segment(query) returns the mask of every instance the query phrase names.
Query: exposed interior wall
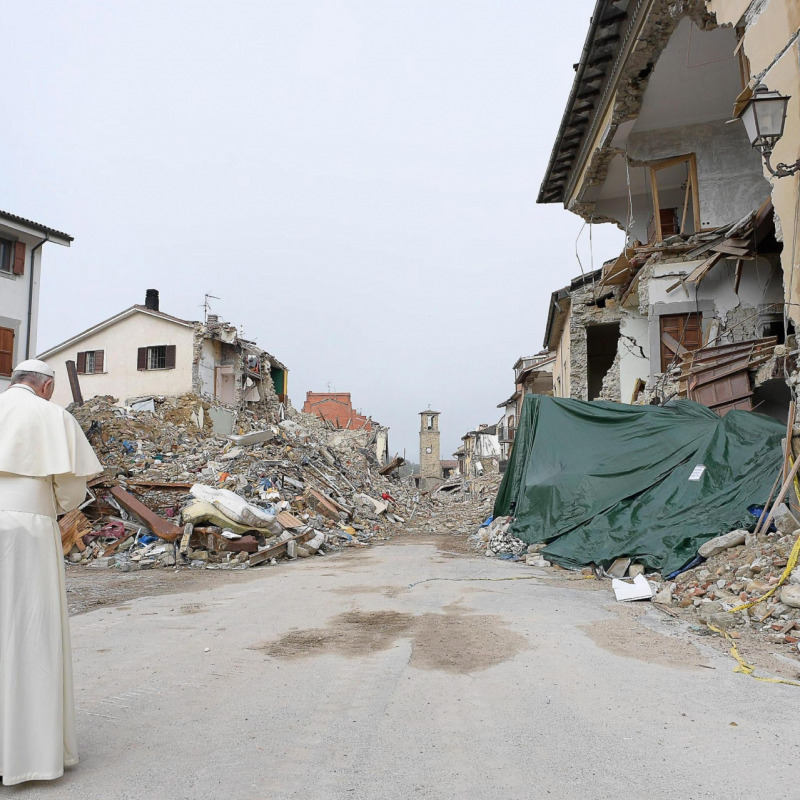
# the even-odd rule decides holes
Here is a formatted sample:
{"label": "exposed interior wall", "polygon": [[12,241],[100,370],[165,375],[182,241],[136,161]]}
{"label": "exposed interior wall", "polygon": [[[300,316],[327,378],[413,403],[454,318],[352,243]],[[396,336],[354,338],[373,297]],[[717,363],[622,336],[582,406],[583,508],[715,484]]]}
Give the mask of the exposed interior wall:
{"label": "exposed interior wall", "polygon": [[[632,160],[649,162],[692,153],[696,156],[699,202],[702,229],[711,228],[735,221],[751,211],[758,209],[769,195],[769,184],[761,174],[759,154],[751,148],[742,124],[727,124],[724,120],[706,123],[630,134],[628,141],[628,155]],[[672,204],[679,207],[683,204],[685,194],[681,186],[672,190]],[[648,196],[646,201],[652,210],[652,203]]]}
{"label": "exposed interior wall", "polygon": [[650,363],[650,347],[648,338],[649,324],[647,319],[632,315],[626,315],[621,319],[620,338],[618,343],[619,365],[619,402],[630,403],[638,379],[646,382],[649,377]]}

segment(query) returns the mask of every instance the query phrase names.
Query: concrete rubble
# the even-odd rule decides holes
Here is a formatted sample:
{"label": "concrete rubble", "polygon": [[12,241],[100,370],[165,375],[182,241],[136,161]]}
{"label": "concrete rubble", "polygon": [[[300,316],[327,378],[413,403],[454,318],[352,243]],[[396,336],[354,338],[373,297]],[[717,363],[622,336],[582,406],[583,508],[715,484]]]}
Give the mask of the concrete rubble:
{"label": "concrete rubble", "polygon": [[231,436],[221,436],[213,431],[213,405],[190,394],[175,398],[156,398],[141,411],[118,406],[113,397],[98,397],[71,409],[89,438],[106,470],[89,484],[91,499],[60,521],[65,556],[69,562],[97,569],[133,570],[162,567],[178,568],[241,569],[282,559],[306,558],[346,547],[367,547],[372,541],[386,538],[406,522],[427,524],[436,506],[454,505],[456,499],[444,493],[439,501],[401,482],[396,471],[384,475],[366,431],[337,431],[317,417],[288,408],[279,422],[250,410],[239,411]]}

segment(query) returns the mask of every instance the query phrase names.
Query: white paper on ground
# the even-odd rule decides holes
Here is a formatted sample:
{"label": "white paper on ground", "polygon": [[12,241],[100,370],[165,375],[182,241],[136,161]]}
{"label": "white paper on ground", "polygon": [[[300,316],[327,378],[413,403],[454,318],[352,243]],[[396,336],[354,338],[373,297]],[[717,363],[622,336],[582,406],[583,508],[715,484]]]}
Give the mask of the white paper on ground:
{"label": "white paper on ground", "polygon": [[616,600],[621,602],[634,600],[651,599],[653,595],[653,592],[649,582],[642,574],[635,576],[632,583],[616,579],[612,579],[612,588],[615,594]]}

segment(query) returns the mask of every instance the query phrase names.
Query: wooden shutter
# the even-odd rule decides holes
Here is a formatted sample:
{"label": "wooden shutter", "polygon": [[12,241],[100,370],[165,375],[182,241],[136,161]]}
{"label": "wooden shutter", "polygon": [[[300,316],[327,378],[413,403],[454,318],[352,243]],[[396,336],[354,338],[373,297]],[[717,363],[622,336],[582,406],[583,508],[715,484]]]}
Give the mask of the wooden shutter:
{"label": "wooden shutter", "polygon": [[0,328],[0,375],[9,376],[12,374],[13,368],[14,333],[13,329],[4,328]]}
{"label": "wooden shutter", "polygon": [[[701,316],[695,313],[690,314],[666,315],[660,316],[661,340],[661,372],[665,371],[673,361],[675,357],[674,346],[668,343],[671,339],[687,351],[693,351],[702,347],[702,335]],[[664,342],[665,334],[668,341]]]}
{"label": "wooden shutter", "polygon": [[147,370],[147,347],[139,347],[137,353],[137,370]]}
{"label": "wooden shutter", "polygon": [[176,366],[176,345],[166,345],[166,350],[165,369],[174,369]]}
{"label": "wooden shutter", "polygon": [[95,373],[102,373],[104,370],[104,350],[99,350],[95,352]]}
{"label": "wooden shutter", "polygon": [[85,374],[86,370],[86,352],[79,352],[77,355],[77,372],[80,374]]}
{"label": "wooden shutter", "polygon": [[19,241],[15,243],[13,258],[13,275],[23,275],[25,270],[25,257],[26,247],[24,243]]}

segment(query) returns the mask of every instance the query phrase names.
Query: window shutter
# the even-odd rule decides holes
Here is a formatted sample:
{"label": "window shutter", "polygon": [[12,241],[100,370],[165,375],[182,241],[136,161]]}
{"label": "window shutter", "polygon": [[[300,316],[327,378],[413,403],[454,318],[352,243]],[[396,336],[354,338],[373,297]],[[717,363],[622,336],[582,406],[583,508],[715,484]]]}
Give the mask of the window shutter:
{"label": "window shutter", "polygon": [[79,352],[77,355],[77,372],[80,374],[85,374],[86,368],[86,352]]}
{"label": "window shutter", "polygon": [[137,370],[147,370],[147,347],[139,347],[137,354]]}
{"label": "window shutter", "polygon": [[104,350],[99,350],[95,352],[95,373],[102,373],[104,370]]}
{"label": "window shutter", "polygon": [[166,350],[165,369],[174,369],[176,366],[176,345],[166,345]]}
{"label": "window shutter", "polygon": [[13,259],[13,275],[23,275],[25,270],[25,257],[26,247],[24,243],[19,241],[15,243]]}
{"label": "window shutter", "polygon": [[9,376],[12,374],[13,366],[14,333],[13,329],[4,328],[0,328],[0,375]]}

